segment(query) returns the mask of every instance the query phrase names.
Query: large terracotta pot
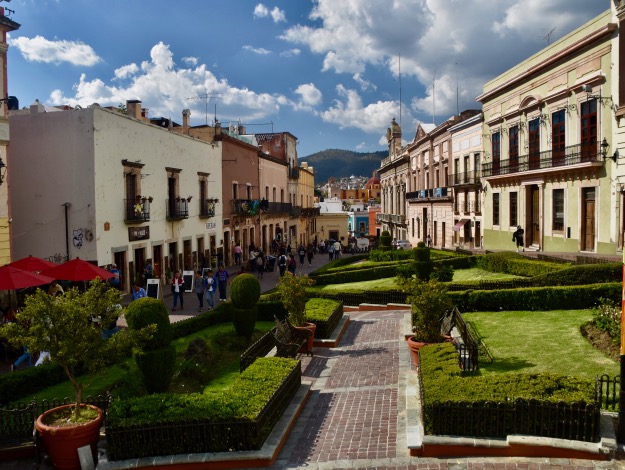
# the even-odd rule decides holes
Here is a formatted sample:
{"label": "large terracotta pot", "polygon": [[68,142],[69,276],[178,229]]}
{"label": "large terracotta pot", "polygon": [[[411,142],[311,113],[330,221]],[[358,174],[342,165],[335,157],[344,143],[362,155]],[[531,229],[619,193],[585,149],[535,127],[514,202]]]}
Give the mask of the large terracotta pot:
{"label": "large terracotta pot", "polygon": [[314,336],[316,329],[316,324],[308,322],[307,322],[305,326],[300,327],[296,327],[294,328],[301,329],[309,330],[312,332],[311,333],[308,338],[307,347],[307,351],[303,348],[298,352],[307,352],[312,353],[314,344]]}
{"label": "large terracotta pot", "polygon": [[61,427],[44,424],[46,417],[63,408],[73,407],[73,405],[66,405],[49,410],[38,417],[36,423],[36,428],[41,435],[47,452],[51,459],[54,466],[58,469],[75,470],[81,470],[77,449],[86,445],[91,445],[94,461],[96,461],[96,448],[99,437],[99,432],[103,419],[103,412],[98,408],[91,405],[84,404],[80,406],[92,408],[98,411],[98,417],[90,422]]}
{"label": "large terracotta pot", "polygon": [[419,350],[425,346],[430,343],[423,342],[416,340],[416,337],[412,336],[407,339],[406,341],[411,353],[413,360],[413,362],[418,368],[419,364]]}

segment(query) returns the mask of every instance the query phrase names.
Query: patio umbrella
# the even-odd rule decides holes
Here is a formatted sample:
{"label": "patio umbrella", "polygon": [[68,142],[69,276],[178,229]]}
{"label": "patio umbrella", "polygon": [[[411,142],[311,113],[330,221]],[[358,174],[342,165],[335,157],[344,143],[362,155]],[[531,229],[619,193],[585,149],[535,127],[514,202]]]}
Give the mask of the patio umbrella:
{"label": "patio umbrella", "polygon": [[54,281],[54,278],[13,267],[9,265],[0,267],[0,290],[12,290],[25,288],[48,284]]}
{"label": "patio umbrella", "polygon": [[108,271],[83,260],[77,258],[46,270],[42,274],[53,278],[57,280],[76,281],[90,281],[99,277],[104,280],[114,277],[114,275]]}
{"label": "patio umbrella", "polygon": [[47,260],[29,255],[28,257],[22,258],[9,264],[10,266],[28,271],[40,272],[53,267],[57,266],[59,264],[48,261]]}

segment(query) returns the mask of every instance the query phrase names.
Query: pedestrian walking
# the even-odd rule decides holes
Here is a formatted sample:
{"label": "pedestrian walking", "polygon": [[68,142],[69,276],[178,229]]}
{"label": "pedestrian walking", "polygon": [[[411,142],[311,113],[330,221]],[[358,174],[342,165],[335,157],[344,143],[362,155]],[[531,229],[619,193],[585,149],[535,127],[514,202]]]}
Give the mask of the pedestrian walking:
{"label": "pedestrian walking", "polygon": [[289,256],[290,258],[288,262],[287,267],[288,271],[292,274],[295,275],[297,264],[296,259],[295,261],[295,256],[291,253]]}
{"label": "pedestrian walking", "polygon": [[218,271],[215,276],[216,278],[219,290],[219,301],[227,301],[227,286],[229,282],[229,278],[230,278],[229,274],[225,269],[224,263],[219,266]]}
{"label": "pedestrian walking", "polygon": [[283,251],[278,259],[278,265],[280,276],[280,277],[284,276],[285,273],[287,268],[288,259],[285,253]]}
{"label": "pedestrian walking", "polygon": [[206,300],[208,309],[211,310],[215,308],[215,299],[216,285],[216,281],[213,274],[212,269],[209,268],[207,272],[206,276],[204,280]]}
{"label": "pedestrian walking", "polygon": [[234,248],[234,253],[235,265],[241,265],[242,255],[242,248],[241,248],[239,243],[237,243]]}
{"label": "pedestrian walking", "polygon": [[339,258],[341,254],[342,246],[341,248],[341,243],[337,240],[334,244],[334,259],[339,259]]}
{"label": "pedestrian walking", "polygon": [[175,271],[174,277],[172,281],[171,286],[173,297],[173,306],[172,311],[176,311],[177,307],[178,299],[180,302],[180,310],[184,310],[184,301],[183,297],[184,287],[184,281],[181,275],[180,271]]}
{"label": "pedestrian walking", "polygon": [[265,268],[266,259],[263,252],[261,250],[256,257],[255,261],[257,273],[257,277],[261,279],[263,278],[263,276]]}
{"label": "pedestrian walking", "polygon": [[147,294],[144,288],[140,286],[136,281],[133,285],[132,295],[133,301],[147,296]]}
{"label": "pedestrian walking", "polygon": [[307,258],[309,265],[309,267],[312,266],[312,260],[314,256],[314,246],[311,244],[309,244],[307,250]]}
{"label": "pedestrian walking", "polygon": [[121,290],[121,273],[116,264],[114,262],[109,270],[109,271],[114,277],[110,279],[110,282],[111,286],[119,290]]}
{"label": "pedestrian walking", "polygon": [[198,312],[201,312],[203,309],[203,301],[206,287],[205,285],[205,281],[202,275],[201,271],[197,271],[194,280],[194,289],[198,299],[199,305]]}
{"label": "pedestrian walking", "polygon": [[521,251],[520,250],[524,252],[524,231],[519,224],[518,226],[517,224],[517,228],[512,237],[512,241],[516,243],[517,252]]}
{"label": "pedestrian walking", "polygon": [[300,244],[299,248],[298,249],[298,253],[301,267],[302,265],[303,267],[306,254],[306,251],[303,245]]}

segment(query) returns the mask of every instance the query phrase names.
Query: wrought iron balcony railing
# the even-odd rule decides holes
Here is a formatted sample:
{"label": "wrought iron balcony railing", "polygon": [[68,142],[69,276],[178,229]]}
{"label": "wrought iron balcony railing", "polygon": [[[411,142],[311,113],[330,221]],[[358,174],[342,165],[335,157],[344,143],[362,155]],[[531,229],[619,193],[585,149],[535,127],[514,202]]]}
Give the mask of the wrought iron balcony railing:
{"label": "wrought iron balcony railing", "polygon": [[451,198],[451,191],[446,187],[441,187],[437,188],[415,191],[407,192],[405,196],[406,196],[406,200],[413,202],[428,201],[447,200]]}
{"label": "wrought iron balcony railing", "polygon": [[480,176],[479,172],[475,171],[470,171],[468,172],[458,173],[450,175],[449,179],[451,186],[476,185],[481,184],[480,180]]}
{"label": "wrought iron balcony railing", "polygon": [[560,150],[550,150],[532,153],[515,158],[490,162],[482,164],[482,177],[487,177],[501,175],[512,174],[522,172],[555,168],[560,168],[585,163],[601,161],[602,157],[600,151],[600,147],[599,143],[594,143],[590,144],[578,144],[566,147]]}
{"label": "wrought iron balcony railing", "polygon": [[207,199],[200,202],[200,218],[209,218],[215,216],[215,210],[216,200],[212,199]]}
{"label": "wrought iron balcony railing", "polygon": [[311,207],[313,208],[301,208],[301,212],[300,217],[311,218],[316,217],[320,215],[320,208],[316,207]]}
{"label": "wrought iron balcony railing", "polygon": [[168,199],[166,202],[166,220],[181,220],[189,218],[188,211],[188,203],[187,199],[181,198],[174,199]]}
{"label": "wrought iron balcony railing", "polygon": [[400,225],[404,225],[406,222],[406,216],[401,214],[392,214],[378,213],[376,216],[376,223],[387,223]]}
{"label": "wrought iron balcony railing", "polygon": [[140,223],[145,222],[150,220],[150,201],[147,199],[144,200],[140,199],[133,198],[124,200],[125,212],[125,223]]}

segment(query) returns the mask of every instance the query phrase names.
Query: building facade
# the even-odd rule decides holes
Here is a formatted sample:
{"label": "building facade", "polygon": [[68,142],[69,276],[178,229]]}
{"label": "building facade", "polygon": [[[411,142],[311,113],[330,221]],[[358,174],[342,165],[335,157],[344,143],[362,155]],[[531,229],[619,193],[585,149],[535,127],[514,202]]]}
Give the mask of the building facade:
{"label": "building facade", "polygon": [[142,282],[143,265],[151,258],[157,276],[164,281],[176,270],[195,270],[209,265],[218,248],[223,248],[222,227],[221,148],[153,125],[146,120],[139,103],[129,103],[127,114],[97,106],[48,112],[35,103],[28,111],[12,114],[9,119],[13,136],[14,170],[11,188],[11,201],[14,227],[12,238],[16,258],[32,255],[58,262],[79,257],[101,266],[117,264],[122,273],[123,286],[128,289],[132,281]]}
{"label": "building facade", "polygon": [[482,176],[485,195],[484,246],[488,249],[513,249],[512,234],[519,225],[525,232],[524,249],[558,252],[582,252],[614,254],[620,237],[613,215],[617,200],[613,175],[617,167],[616,162],[606,158],[610,149],[615,150],[612,142],[613,104],[613,65],[612,39],[618,30],[609,10],[487,83],[478,99],[483,104],[485,149]]}

